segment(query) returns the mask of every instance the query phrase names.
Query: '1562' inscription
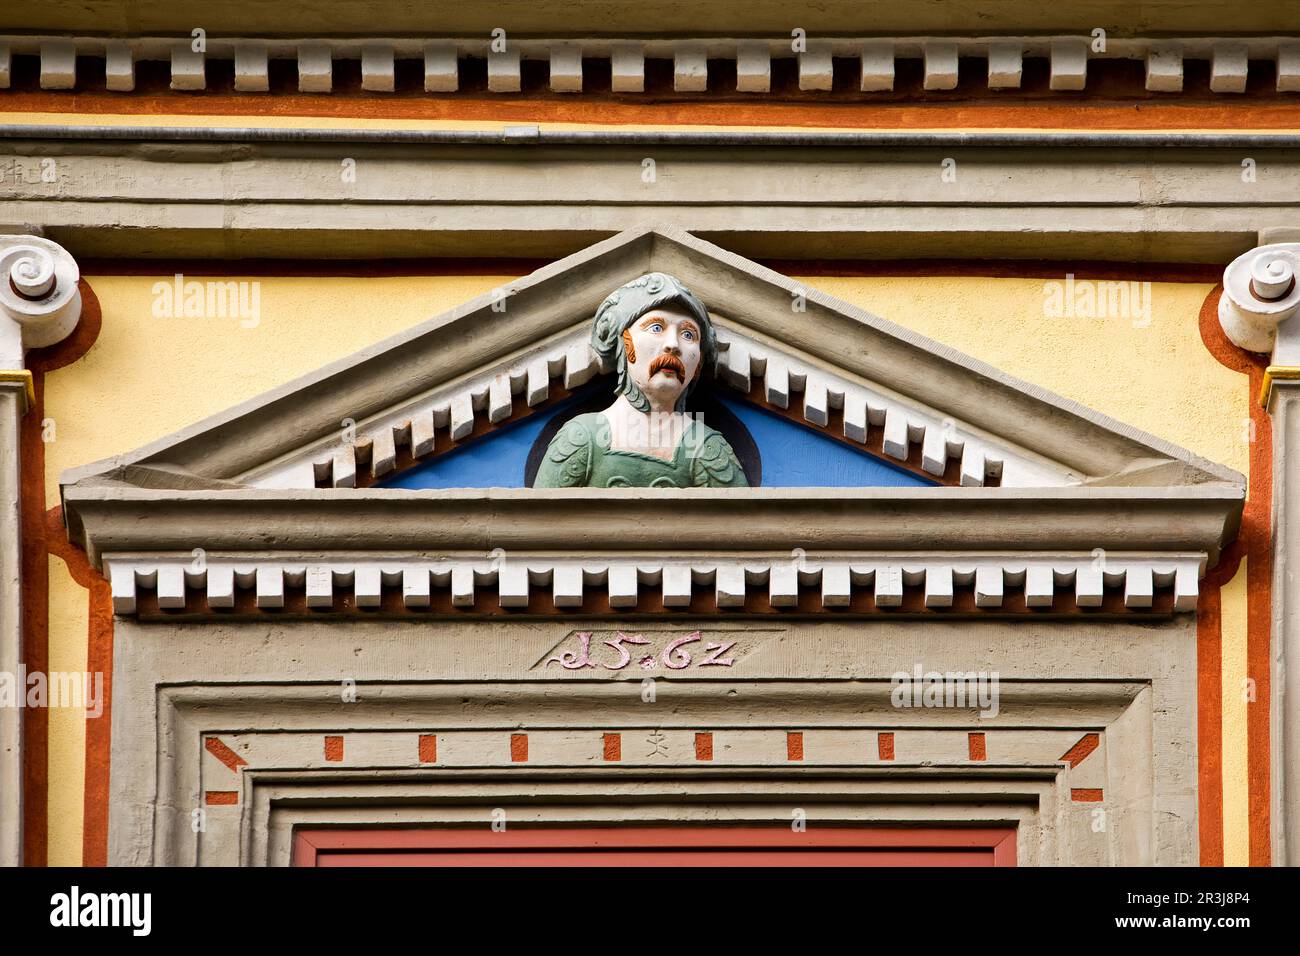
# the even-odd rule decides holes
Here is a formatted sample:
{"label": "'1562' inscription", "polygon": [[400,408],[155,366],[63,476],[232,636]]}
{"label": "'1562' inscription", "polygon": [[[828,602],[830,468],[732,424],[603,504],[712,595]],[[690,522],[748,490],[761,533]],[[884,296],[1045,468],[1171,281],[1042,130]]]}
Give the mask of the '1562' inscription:
{"label": "'1562' inscription", "polygon": [[619,631],[611,638],[595,642],[593,632],[577,632],[567,638],[545,662],[546,667],[556,663],[568,671],[594,667],[618,672],[631,666],[646,670],[665,668],[671,670],[713,666],[731,667],[735,659],[727,654],[737,642],[707,641],[699,630],[684,634],[662,636],[652,640],[641,634],[629,634]]}

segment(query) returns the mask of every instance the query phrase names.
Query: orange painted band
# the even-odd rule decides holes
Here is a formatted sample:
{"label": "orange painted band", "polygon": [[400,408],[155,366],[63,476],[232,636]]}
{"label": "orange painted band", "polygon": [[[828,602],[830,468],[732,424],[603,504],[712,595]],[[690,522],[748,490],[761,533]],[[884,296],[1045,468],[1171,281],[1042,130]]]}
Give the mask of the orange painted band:
{"label": "orange painted band", "polygon": [[338,89],[326,96],[291,92],[273,94],[195,93],[165,91],[128,94],[99,91],[66,93],[40,90],[0,92],[0,112],[153,115],[287,117],[444,122],[477,122],[485,125],[566,123],[596,126],[614,125],[893,129],[1292,130],[1300,128],[1292,102],[1255,98],[1225,103],[1205,98],[1175,103],[1088,94],[1063,102],[1059,91],[1048,98],[1022,98],[994,103],[987,96],[953,99],[951,93],[908,101],[883,102],[856,97],[834,100],[806,96],[797,100],[751,100],[744,96],[712,96],[707,100],[645,94],[615,96],[590,93],[577,97],[561,94],[495,96],[465,92],[445,96],[353,95]]}
{"label": "orange painted band", "polygon": [[[1272,421],[1265,408],[1249,398],[1247,404],[1255,439],[1250,443],[1247,496],[1237,539],[1223,552],[1218,565],[1205,576],[1198,605],[1198,708],[1200,772],[1200,811],[1202,824],[1202,862],[1207,865],[1223,865],[1222,796],[1222,648],[1220,588],[1235,576],[1241,557],[1247,558],[1247,675],[1254,680],[1256,695],[1247,707],[1247,760],[1249,865],[1271,865],[1271,756],[1270,752],[1272,535]],[[1217,321],[1221,284],[1209,293],[1200,311],[1199,326],[1203,345],[1224,367],[1248,375],[1250,397],[1260,394],[1267,360],[1232,345]]]}

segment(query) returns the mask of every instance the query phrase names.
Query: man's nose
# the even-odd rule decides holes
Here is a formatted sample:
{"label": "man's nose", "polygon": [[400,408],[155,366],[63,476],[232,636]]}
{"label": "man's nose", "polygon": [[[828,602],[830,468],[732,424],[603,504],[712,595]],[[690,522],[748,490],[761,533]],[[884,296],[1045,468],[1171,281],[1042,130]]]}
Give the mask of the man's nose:
{"label": "man's nose", "polygon": [[664,352],[669,352],[675,354],[680,354],[680,349],[678,335],[676,330],[670,329],[666,334],[663,349]]}

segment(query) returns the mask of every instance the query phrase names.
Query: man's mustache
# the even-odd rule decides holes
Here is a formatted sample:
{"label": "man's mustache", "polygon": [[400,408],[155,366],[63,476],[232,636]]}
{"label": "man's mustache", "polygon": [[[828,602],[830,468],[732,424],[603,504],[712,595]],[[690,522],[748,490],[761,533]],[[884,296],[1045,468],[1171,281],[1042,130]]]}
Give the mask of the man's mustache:
{"label": "man's mustache", "polygon": [[686,377],[686,369],[682,361],[676,356],[670,353],[662,353],[651,361],[647,377],[653,378],[659,371],[667,371],[675,375],[684,384]]}

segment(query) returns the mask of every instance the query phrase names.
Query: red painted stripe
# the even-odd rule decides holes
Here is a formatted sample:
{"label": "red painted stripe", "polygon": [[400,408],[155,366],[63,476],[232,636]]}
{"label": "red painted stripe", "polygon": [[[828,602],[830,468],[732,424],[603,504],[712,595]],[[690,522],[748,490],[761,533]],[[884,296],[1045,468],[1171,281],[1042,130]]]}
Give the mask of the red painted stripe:
{"label": "red painted stripe", "polygon": [[605,733],[603,736],[603,756],[605,761],[621,761],[621,734],[617,733]]}
{"label": "red painted stripe", "polygon": [[511,734],[510,745],[511,760],[514,762],[528,762],[528,738],[527,734]]}
{"label": "red painted stripe", "polygon": [[986,760],[986,749],[985,734],[973,732],[968,734],[968,743],[969,759],[973,761],[982,761]]}
{"label": "red painted stripe", "polygon": [[205,741],[205,749],[229,769],[237,772],[241,766],[247,766],[247,762],[232,750],[217,737],[208,737]]}
{"label": "red painted stripe", "polygon": [[705,732],[695,734],[695,747],[696,759],[702,761],[711,761],[713,758],[713,733]]}
{"label": "red painted stripe", "polygon": [[437,763],[437,736],[434,734],[424,734],[419,736],[418,751],[420,763]]}
{"label": "red painted stripe", "polygon": [[787,732],[787,759],[791,761],[802,761],[804,757],[803,740],[803,732]]}
{"label": "red painted stripe", "polygon": [[1077,766],[1099,746],[1099,733],[1089,733],[1081,737],[1060,759],[1068,764],[1072,769]]}
{"label": "red painted stripe", "polygon": [[1071,797],[1074,802],[1102,802],[1103,798],[1103,789],[1086,789],[1080,788],[1071,790]]}
{"label": "red painted stripe", "polygon": [[878,735],[878,753],[879,759],[891,761],[895,759],[895,734],[892,732],[880,732]]}
{"label": "red painted stripe", "polygon": [[382,849],[483,848],[611,848],[648,846],[670,848],[703,847],[757,848],[762,847],[912,847],[960,849],[993,848],[1016,834],[1015,827],[825,827],[793,832],[788,826],[692,827],[517,827],[501,832],[487,828],[429,827],[296,830],[320,849],[357,851]]}
{"label": "red painted stripe", "polygon": [[344,758],[344,738],[341,736],[326,736],[324,739],[324,757],[326,761],[335,762],[341,762]]}
{"label": "red painted stripe", "polygon": [[205,803],[210,806],[229,805],[237,805],[239,795],[238,791],[206,791],[205,796]]}

